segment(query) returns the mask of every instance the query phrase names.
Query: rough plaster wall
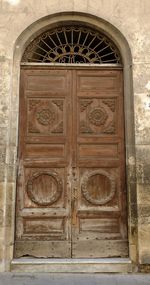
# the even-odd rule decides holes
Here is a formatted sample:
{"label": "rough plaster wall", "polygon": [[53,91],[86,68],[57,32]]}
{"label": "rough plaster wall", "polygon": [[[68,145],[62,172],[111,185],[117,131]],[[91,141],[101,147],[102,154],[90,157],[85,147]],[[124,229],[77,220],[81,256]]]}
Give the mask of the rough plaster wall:
{"label": "rough plaster wall", "polygon": [[[5,235],[9,235],[12,230],[13,217],[11,215],[12,200],[16,197],[12,197],[13,181],[15,181],[15,167],[17,132],[16,119],[18,111],[15,98],[11,98],[12,83],[11,79],[13,59],[13,53],[16,39],[28,26],[42,17],[58,12],[71,11],[75,11],[87,13],[103,18],[119,29],[126,38],[131,48],[133,59],[133,78],[136,128],[136,144],[138,193],[139,233],[139,258],[141,263],[150,263],[150,248],[149,244],[150,230],[150,136],[150,110],[146,110],[144,104],[150,102],[150,98],[147,96],[150,92],[146,87],[150,77],[150,22],[149,18],[150,12],[150,1],[148,0],[93,0],[4,0],[0,0],[0,253],[1,259],[5,258],[7,260],[12,253],[12,245],[5,243],[8,250],[4,250],[4,240],[7,240]],[[5,202],[7,197],[7,205],[4,207]],[[9,181],[7,188],[5,181]],[[1,271],[4,268],[1,262]],[[12,131],[9,133],[10,125]],[[10,121],[10,116],[14,119]],[[7,215],[7,219],[3,218]],[[5,232],[4,227],[7,229]]]}

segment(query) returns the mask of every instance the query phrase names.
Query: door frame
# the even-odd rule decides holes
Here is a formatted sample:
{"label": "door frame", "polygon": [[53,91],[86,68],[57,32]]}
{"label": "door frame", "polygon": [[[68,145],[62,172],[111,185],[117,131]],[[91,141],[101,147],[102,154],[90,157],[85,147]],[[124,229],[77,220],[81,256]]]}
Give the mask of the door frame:
{"label": "door frame", "polygon": [[[18,145],[18,117],[19,103],[20,63],[22,55],[28,43],[36,37],[42,31],[47,29],[48,27],[56,25],[60,22],[72,21],[72,20],[95,27],[112,39],[119,49],[123,60],[124,94],[125,127],[126,164],[127,184],[128,223],[129,243],[129,260],[127,261],[112,260],[98,261],[98,272],[121,272],[133,270],[131,267],[131,262],[135,270],[138,259],[137,228],[137,208],[136,185],[136,171],[135,148],[135,142],[134,113],[133,94],[132,71],[132,58],[129,45],[123,34],[113,25],[102,19],[93,15],[79,12],[66,12],[62,13],[59,13],[39,19],[24,30],[16,41],[14,48],[12,79],[11,83],[12,89],[10,103],[10,107],[12,107],[9,129],[9,146],[13,140],[15,134],[15,158]],[[4,223],[7,226],[4,233],[5,237],[6,245],[4,249],[3,260],[5,267],[5,271],[12,270],[20,270],[25,271],[26,264],[30,264],[31,260],[22,262],[22,266],[15,260],[11,261],[13,258],[14,230],[15,220],[15,207],[16,185],[16,177],[15,175],[10,186],[8,172],[6,178],[8,182],[5,185],[6,189],[5,201],[8,206],[9,203],[9,210],[6,209],[6,217]],[[7,222],[7,211],[9,211],[11,218],[11,222],[8,229]],[[12,149],[8,147],[7,154],[7,158],[9,159]],[[69,261],[63,265],[68,268],[65,272],[71,268],[70,263],[67,265]],[[14,163],[13,168],[16,174],[17,163]],[[55,272],[59,271],[58,266],[55,266]],[[36,261],[34,271],[40,270],[36,266]],[[79,264],[78,269],[78,273],[82,271]],[[45,271],[49,270],[45,264]],[[10,201],[10,188],[12,197]],[[97,264],[95,260],[93,264]],[[87,267],[85,272],[88,272]],[[33,260],[32,262],[32,268],[33,266]],[[122,264],[121,268],[119,264]]]}
{"label": "door frame", "polygon": [[[30,269],[31,264],[34,264],[34,272],[38,271],[45,272],[66,272],[70,273],[81,272],[87,273],[98,272],[132,272],[132,264],[130,258],[110,258],[112,259],[106,258],[74,258],[76,259],[68,258],[46,258],[48,259],[40,258],[28,258],[30,259],[22,258],[15,258],[11,264],[11,271],[21,271],[33,272],[33,269]],[[21,66],[26,67],[32,70],[33,69],[38,66],[42,69],[50,69],[48,68],[55,69],[67,69],[76,70],[74,69],[81,70],[87,70],[87,68],[90,70],[100,70],[107,69],[107,70],[111,69],[118,70],[118,69],[123,71],[123,66],[120,64],[113,65],[109,64],[100,65],[90,64],[60,64],[54,63],[56,64],[50,63],[43,64],[37,63],[22,63]],[[128,208],[127,213],[128,215]],[[127,226],[128,228],[128,223]]]}

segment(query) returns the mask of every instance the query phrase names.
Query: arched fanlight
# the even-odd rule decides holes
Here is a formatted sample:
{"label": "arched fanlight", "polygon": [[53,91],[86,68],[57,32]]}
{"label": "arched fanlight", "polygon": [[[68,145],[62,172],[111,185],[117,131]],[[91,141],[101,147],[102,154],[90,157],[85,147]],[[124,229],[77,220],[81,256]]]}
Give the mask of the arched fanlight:
{"label": "arched fanlight", "polygon": [[33,40],[27,47],[24,53],[22,58],[22,62],[61,63],[90,63],[94,64],[117,63],[121,63],[121,57],[119,51],[113,42],[104,35],[98,32],[86,27],[80,26],[61,26],[63,27],[56,28],[52,30],[49,30],[43,33]]}

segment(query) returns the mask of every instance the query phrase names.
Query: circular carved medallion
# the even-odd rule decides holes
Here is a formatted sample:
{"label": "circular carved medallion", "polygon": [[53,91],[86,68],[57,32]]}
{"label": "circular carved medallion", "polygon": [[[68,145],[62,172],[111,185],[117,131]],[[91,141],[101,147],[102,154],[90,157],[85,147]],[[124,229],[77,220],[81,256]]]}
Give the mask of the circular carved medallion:
{"label": "circular carved medallion", "polygon": [[88,115],[88,116],[90,123],[91,123],[96,126],[99,126],[104,125],[108,117],[107,113],[104,108],[100,107],[96,107],[98,108],[94,108]]}
{"label": "circular carved medallion", "polygon": [[53,110],[49,109],[43,109],[39,111],[38,111],[36,115],[37,120],[40,124],[45,125],[47,125],[51,123],[55,120],[55,114]]}
{"label": "circular carved medallion", "polygon": [[115,192],[115,181],[113,177],[109,174],[106,172],[102,170],[98,170],[87,173],[86,173],[83,178],[81,186],[83,196],[88,202],[93,204],[94,205],[101,205],[105,204],[110,201],[113,197]]}
{"label": "circular carved medallion", "polygon": [[27,187],[27,193],[30,199],[35,203],[41,206],[46,206],[50,205],[54,203],[60,198],[62,191],[62,181],[58,175],[57,173],[53,172],[44,172],[40,173],[35,173],[29,181],[28,180]]}

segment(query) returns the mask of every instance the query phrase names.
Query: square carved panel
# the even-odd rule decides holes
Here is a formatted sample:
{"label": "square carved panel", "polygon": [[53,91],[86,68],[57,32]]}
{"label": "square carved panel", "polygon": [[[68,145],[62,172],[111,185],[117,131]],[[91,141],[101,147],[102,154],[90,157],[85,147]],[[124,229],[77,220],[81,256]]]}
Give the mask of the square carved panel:
{"label": "square carved panel", "polygon": [[64,123],[65,103],[65,99],[63,98],[33,98],[29,98],[27,102],[28,121],[27,126],[27,133],[31,135],[35,134],[40,135],[60,135],[64,134]]}
{"label": "square carved panel", "polygon": [[99,98],[85,98],[87,99],[80,98],[79,101],[79,132],[80,134],[97,135],[115,135],[117,132],[116,113],[117,105],[116,98]]}

